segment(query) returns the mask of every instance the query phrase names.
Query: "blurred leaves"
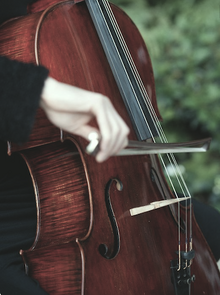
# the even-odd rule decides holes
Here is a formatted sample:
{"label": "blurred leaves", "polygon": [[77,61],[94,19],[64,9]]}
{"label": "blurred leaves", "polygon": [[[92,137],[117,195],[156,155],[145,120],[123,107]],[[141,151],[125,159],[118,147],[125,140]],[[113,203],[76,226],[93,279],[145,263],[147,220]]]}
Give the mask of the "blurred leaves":
{"label": "blurred leaves", "polygon": [[192,194],[196,197],[215,206],[220,209],[220,106],[220,52],[219,48],[220,40],[220,23],[219,0],[208,1],[204,0],[165,1],[135,0],[112,0],[115,4],[122,7],[133,20],[140,30],[149,50],[154,70],[158,105],[163,119],[163,127],[170,142],[185,141],[209,137],[213,138],[210,151],[206,153],[177,156],[178,160],[185,168],[184,176]]}

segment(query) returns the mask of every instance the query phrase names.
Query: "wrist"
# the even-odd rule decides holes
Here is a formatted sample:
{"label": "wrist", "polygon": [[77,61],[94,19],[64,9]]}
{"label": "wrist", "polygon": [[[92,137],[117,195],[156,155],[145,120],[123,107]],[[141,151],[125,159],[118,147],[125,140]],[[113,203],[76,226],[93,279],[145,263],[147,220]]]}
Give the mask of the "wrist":
{"label": "wrist", "polygon": [[53,106],[54,94],[56,93],[56,89],[57,81],[51,77],[48,77],[45,81],[43,89],[41,94],[40,107],[42,107],[44,110],[47,107],[51,107]]}

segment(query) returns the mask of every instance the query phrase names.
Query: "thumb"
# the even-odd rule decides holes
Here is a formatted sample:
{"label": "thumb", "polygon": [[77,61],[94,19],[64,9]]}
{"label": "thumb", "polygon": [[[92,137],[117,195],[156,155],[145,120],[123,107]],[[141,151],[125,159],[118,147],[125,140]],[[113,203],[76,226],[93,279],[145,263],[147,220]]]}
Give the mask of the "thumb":
{"label": "thumb", "polygon": [[99,151],[99,143],[101,136],[99,131],[95,128],[88,125],[84,125],[76,130],[75,131],[74,133],[83,137],[90,142],[87,146],[86,148],[86,152],[91,155],[96,156]]}
{"label": "thumb", "polygon": [[96,139],[100,139],[101,137],[100,131],[96,128],[89,125],[84,125],[74,130],[74,134],[78,135],[84,138],[88,141],[91,141],[93,138],[90,137],[91,134],[96,134]]}

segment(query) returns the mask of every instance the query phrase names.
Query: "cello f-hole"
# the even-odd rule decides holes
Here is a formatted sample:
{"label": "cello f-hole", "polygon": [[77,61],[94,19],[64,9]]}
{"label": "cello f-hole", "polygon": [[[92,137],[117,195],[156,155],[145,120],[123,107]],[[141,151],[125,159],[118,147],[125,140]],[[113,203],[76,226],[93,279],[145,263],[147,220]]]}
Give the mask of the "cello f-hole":
{"label": "cello f-hole", "polygon": [[110,198],[110,192],[111,186],[115,181],[116,183],[116,187],[119,192],[123,189],[123,185],[121,181],[115,178],[114,179],[110,179],[106,186],[105,193],[105,199],[106,207],[111,224],[114,238],[113,248],[111,251],[109,248],[106,244],[103,243],[99,245],[99,252],[104,258],[108,259],[112,259],[116,257],[119,252],[120,248],[120,235],[118,227],[113,209]]}

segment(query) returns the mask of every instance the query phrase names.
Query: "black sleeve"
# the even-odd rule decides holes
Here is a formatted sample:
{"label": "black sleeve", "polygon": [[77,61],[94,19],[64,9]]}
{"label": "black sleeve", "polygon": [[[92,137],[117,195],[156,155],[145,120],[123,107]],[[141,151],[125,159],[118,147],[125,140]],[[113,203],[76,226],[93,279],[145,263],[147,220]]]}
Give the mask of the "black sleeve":
{"label": "black sleeve", "polygon": [[44,84],[44,82],[48,75],[48,71],[45,67],[28,64],[10,60],[0,56],[0,140],[8,140],[17,143],[22,143],[28,140],[34,121],[36,111],[39,105],[40,97]]}

